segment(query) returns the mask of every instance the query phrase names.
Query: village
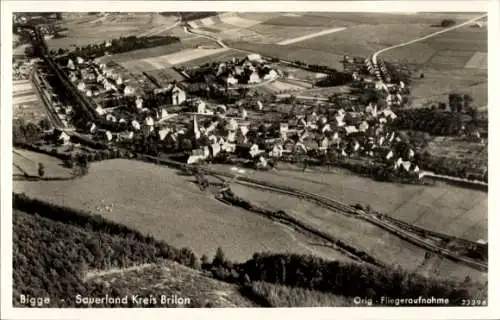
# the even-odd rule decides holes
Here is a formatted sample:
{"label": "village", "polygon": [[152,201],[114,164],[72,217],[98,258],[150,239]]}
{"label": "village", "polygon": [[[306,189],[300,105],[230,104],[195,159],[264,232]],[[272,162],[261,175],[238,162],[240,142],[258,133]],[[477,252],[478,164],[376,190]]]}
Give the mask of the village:
{"label": "village", "polygon": [[[190,12],[15,14],[14,19],[12,158],[14,243],[20,248],[13,258],[20,271],[14,274],[15,291],[31,293],[108,292],[132,282],[124,270],[145,263],[183,263],[190,278],[181,279],[173,268],[161,275],[166,291],[199,277],[220,281],[259,305],[259,283],[290,286],[291,291],[303,286],[281,276],[312,274],[311,284],[321,275],[321,284],[311,287],[308,279],[304,284],[310,294],[332,283],[330,274],[318,274],[334,265],[345,266],[332,273],[345,275],[346,290],[337,293],[351,299],[350,283],[382,295],[392,296],[391,275],[409,287],[392,292],[396,297],[409,294],[462,297],[450,289],[473,295],[487,287],[488,257],[487,217],[488,193],[488,122],[481,93],[469,91],[453,77],[439,93],[431,96],[429,86],[454,75],[468,73],[467,83],[482,81],[485,52],[478,38],[486,33],[472,24],[483,16],[415,14],[404,15],[321,13]],[[124,274],[124,285],[114,281],[100,288],[87,281],[89,276],[112,271]],[[445,62],[451,41],[471,51],[460,66],[457,57]],[[149,281],[157,291],[158,280],[137,274],[141,289]],[[71,286],[60,285],[55,277],[67,275]],[[275,284],[260,276],[268,273],[277,279]],[[32,266],[31,255],[45,257]],[[205,290],[205,285],[196,285],[193,292]],[[359,286],[352,276],[364,278]],[[276,297],[275,290],[262,295]],[[373,269],[385,273],[372,276]]]}
{"label": "village", "polygon": [[[94,59],[60,57],[61,68],[80,93],[93,101],[95,120],[85,124],[84,134],[95,141],[130,149],[140,142],[145,153],[154,156],[183,153],[187,164],[227,162],[261,169],[278,168],[279,161],[288,161],[299,164],[307,171],[307,163],[327,164],[330,160],[361,163],[366,167],[391,168],[394,175],[417,180],[423,176],[414,160],[415,150],[401,139],[398,132],[390,125],[397,117],[393,109],[404,107],[404,98],[409,92],[404,82],[392,83],[386,68],[376,69],[368,58],[363,60],[346,57],[346,69],[352,76],[352,87],[361,93],[368,89],[376,95],[364,106],[358,94],[335,95],[336,103],[320,101],[287,101],[276,99],[264,102],[242,93],[236,103],[224,104],[216,100],[202,98],[187,92],[191,83],[205,81],[210,90],[229,91],[241,87],[272,80],[282,76],[281,70],[270,67],[269,61],[254,53],[242,59],[233,59],[186,70],[190,77],[186,81],[174,82],[163,88],[146,87],[135,79],[129,79],[120,70]],[[54,101],[54,109],[64,129],[76,123],[75,127],[82,129],[82,124],[77,122],[82,117],[70,106]],[[62,130],[58,137],[64,145],[71,143],[69,135]],[[293,104],[289,113],[275,111]],[[378,79],[383,76],[387,82]]]}

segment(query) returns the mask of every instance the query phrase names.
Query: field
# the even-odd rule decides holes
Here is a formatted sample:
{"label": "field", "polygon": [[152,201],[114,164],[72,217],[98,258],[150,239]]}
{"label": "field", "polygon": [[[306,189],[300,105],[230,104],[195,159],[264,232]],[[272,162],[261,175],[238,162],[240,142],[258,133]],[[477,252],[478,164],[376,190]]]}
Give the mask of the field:
{"label": "field", "polygon": [[154,47],[153,48],[141,49],[119,54],[112,55],[100,58],[100,60],[104,62],[112,60],[118,63],[134,60],[137,60],[156,57],[174,53],[186,49],[194,49],[201,46],[217,45],[212,40],[201,37],[197,37],[192,39],[184,40],[178,43],[172,43],[172,44]]}
{"label": "field", "polygon": [[452,137],[434,137],[425,148],[425,150],[434,156],[442,156],[455,159],[460,159],[468,161],[481,163],[485,170],[488,165],[487,145],[476,142],[471,142]]}
{"label": "field", "polygon": [[13,81],[13,95],[12,99],[13,111],[13,118],[16,119],[20,118],[25,120],[37,122],[42,119],[48,117],[45,109],[37,95],[30,81],[31,80],[19,80],[17,81]]}
{"label": "field", "polygon": [[60,34],[64,37],[47,40],[47,45],[52,49],[65,48],[69,48],[73,45],[80,46],[85,46],[91,43],[96,43],[120,37],[134,35],[138,36],[151,34],[154,31],[160,31],[166,27],[174,24],[177,17],[166,17],[156,13],[110,13],[109,15],[100,17],[81,15],[75,15],[71,13],[65,13],[63,16],[63,21],[60,26],[68,30]]}
{"label": "field", "polygon": [[468,93],[473,97],[475,106],[482,107],[488,105],[487,96],[487,28],[474,28],[470,26],[465,26],[404,47],[391,50],[382,54],[383,58],[389,61],[393,60],[407,62],[415,65],[425,77],[414,81],[412,89],[413,105],[417,106],[426,104],[432,101],[447,101],[447,93],[452,92]]}
{"label": "field", "polygon": [[47,155],[25,150],[13,148],[13,175],[21,175],[25,172],[30,175],[38,176],[38,163],[43,163],[45,170],[45,177],[50,178],[58,177],[67,178],[71,177],[72,174],[70,169],[63,167],[62,161],[56,158]]}
{"label": "field", "polygon": [[[247,174],[273,183],[288,186],[294,186],[305,191],[321,194],[349,204],[360,203],[364,205],[369,205],[374,209],[418,226],[475,241],[482,239],[487,239],[488,231],[488,194],[484,192],[451,186],[443,183],[435,186],[426,186],[395,184],[380,182],[350,174],[341,170],[329,173],[323,172],[302,172],[302,170],[292,169],[283,163],[277,172],[266,172],[249,170]],[[215,165],[219,168],[227,168],[222,165]]]}
{"label": "field", "polygon": [[367,25],[364,24],[350,27],[342,31],[291,44],[286,46],[289,50],[297,48],[310,48],[316,51],[322,52],[326,52],[343,55],[368,56],[380,49],[414,39],[432,32],[434,28],[427,24],[414,24],[409,26],[401,22],[401,25],[389,24]]}
{"label": "field", "polygon": [[[14,181],[13,192],[24,192],[28,195],[68,206],[95,212],[99,211],[104,217],[129,226],[145,234],[150,234],[174,246],[191,248],[198,255],[206,254],[210,257],[214,255],[216,248],[220,246],[231,260],[244,261],[259,251],[311,253],[332,259],[349,259],[332,249],[311,246],[304,236],[244,210],[227,206],[207,194],[200,191],[196,184],[188,182],[193,179],[178,175],[171,169],[146,163],[123,160],[109,160],[91,164],[89,175],[73,181],[57,181],[35,182]],[[102,212],[104,206],[112,206],[112,211]]]}
{"label": "field", "polygon": [[234,184],[231,189],[239,196],[275,210],[283,210],[292,216],[311,225],[317,229],[330,234],[334,237],[352,245],[383,261],[388,264],[394,266],[399,265],[407,270],[421,273],[425,275],[434,275],[444,277],[457,277],[461,279],[468,275],[474,279],[481,279],[482,273],[474,269],[435,257],[431,262],[423,263],[426,251],[395,236],[369,223],[341,215],[304,200],[299,200],[289,196],[250,188]]}

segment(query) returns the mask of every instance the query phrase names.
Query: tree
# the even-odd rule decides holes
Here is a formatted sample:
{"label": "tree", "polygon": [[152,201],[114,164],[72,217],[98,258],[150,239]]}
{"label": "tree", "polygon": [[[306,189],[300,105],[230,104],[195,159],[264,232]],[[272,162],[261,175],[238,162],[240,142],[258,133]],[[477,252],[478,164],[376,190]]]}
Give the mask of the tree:
{"label": "tree", "polygon": [[226,263],[226,258],[224,253],[221,247],[218,247],[216,251],[216,253],[212,262],[212,265],[215,266],[219,266],[224,265],[225,261]]}
{"label": "tree", "polygon": [[43,177],[45,174],[45,169],[43,163],[38,163],[38,173],[39,177]]}
{"label": "tree", "polygon": [[454,20],[450,19],[445,19],[443,20],[442,20],[440,25],[442,26],[440,27],[450,27],[456,24],[456,22]]}

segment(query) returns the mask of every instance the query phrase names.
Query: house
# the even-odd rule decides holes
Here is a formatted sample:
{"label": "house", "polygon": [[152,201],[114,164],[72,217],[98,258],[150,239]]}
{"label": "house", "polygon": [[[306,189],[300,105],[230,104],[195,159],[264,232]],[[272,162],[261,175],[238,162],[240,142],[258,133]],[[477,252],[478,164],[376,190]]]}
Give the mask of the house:
{"label": "house", "polygon": [[95,123],[92,123],[91,127],[90,127],[89,131],[91,134],[95,133],[95,132],[97,129],[97,127]]}
{"label": "house", "polygon": [[369,124],[365,121],[363,121],[359,126],[359,131],[364,132],[369,129]]}
{"label": "house", "polygon": [[257,144],[253,144],[250,149],[249,153],[252,158],[254,158],[258,155],[264,152],[263,150],[259,150],[259,148]]}
{"label": "house", "polygon": [[61,132],[58,137],[58,142],[63,144],[64,145],[68,144],[70,140],[70,136],[64,132]]}
{"label": "house", "polygon": [[140,130],[141,128],[141,126],[137,120],[132,120],[131,124],[133,129],[136,130]]}
{"label": "house", "polygon": [[358,129],[354,126],[348,126],[346,127],[345,128],[346,134],[348,135],[358,132]]}
{"label": "house", "polygon": [[98,105],[95,110],[96,112],[99,116],[103,116],[106,113],[104,109],[99,105]]}
{"label": "house", "polygon": [[187,162],[187,164],[192,164],[197,163],[206,158],[204,150],[200,148],[201,149],[198,149],[192,150],[191,154],[188,159]]}
{"label": "house", "polygon": [[279,75],[278,74],[274,69],[271,69],[264,77],[265,80],[272,80],[278,78]]}
{"label": "house", "polygon": [[86,86],[84,82],[80,82],[77,86],[77,89],[80,91],[85,91]]}
{"label": "house", "polygon": [[135,88],[132,87],[128,85],[124,87],[123,94],[126,96],[131,96],[135,94]]}
{"label": "house", "polygon": [[240,115],[240,119],[241,117],[244,121],[247,118],[248,114],[246,110],[247,109],[241,108]]}
{"label": "house", "polygon": [[115,116],[111,114],[107,114],[106,117],[106,119],[107,121],[116,122],[117,120]]}
{"label": "house", "polygon": [[144,122],[145,126],[153,127],[154,125],[154,121],[152,117],[151,116],[147,116],[149,117],[146,117]]}
{"label": "house", "polygon": [[260,83],[261,81],[261,80],[257,72],[255,71],[253,71],[250,75],[248,82],[248,84],[253,84]]}
{"label": "house", "polygon": [[227,124],[226,126],[226,130],[231,131],[236,131],[238,128],[238,122],[234,119],[230,119]]}
{"label": "house", "polygon": [[177,85],[174,85],[170,91],[171,100],[173,105],[180,105],[185,102],[187,98],[186,96],[186,92]]}
{"label": "house", "polygon": [[254,54],[249,54],[247,57],[248,60],[254,62],[261,62],[263,61],[261,55],[253,53]]}
{"label": "house", "polygon": [[206,106],[205,102],[201,101],[199,101],[196,107],[196,112],[200,114],[205,114],[206,110]]}
{"label": "house", "polygon": [[229,86],[233,86],[238,84],[238,80],[232,75],[228,75],[230,76],[225,77],[224,82]]}
{"label": "house", "polygon": [[220,152],[221,151],[221,147],[218,143],[214,143],[210,145],[212,152],[212,157],[216,157]]}
{"label": "house", "polygon": [[72,70],[75,70],[75,66],[73,61],[70,59],[69,60],[67,65],[67,69],[68,68]]}

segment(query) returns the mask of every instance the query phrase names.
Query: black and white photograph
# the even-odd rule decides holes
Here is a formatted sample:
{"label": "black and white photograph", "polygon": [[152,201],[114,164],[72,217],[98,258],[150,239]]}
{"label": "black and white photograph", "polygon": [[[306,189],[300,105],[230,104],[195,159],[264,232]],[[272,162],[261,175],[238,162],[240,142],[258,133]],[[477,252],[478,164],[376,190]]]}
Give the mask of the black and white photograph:
{"label": "black and white photograph", "polygon": [[[342,312],[362,311],[367,319],[379,310],[427,309],[421,315],[400,313],[400,318],[433,318],[449,306],[487,316],[494,306],[489,267],[496,250],[490,248],[493,213],[488,198],[489,125],[488,91],[490,31],[498,35],[498,12],[492,25],[492,1],[444,2],[433,10],[404,6],[397,10],[367,10],[361,5],[316,5],[309,11],[307,3],[289,8],[278,1],[265,11],[266,2],[250,1],[243,6],[194,4],[159,1],[152,10],[138,3],[109,8],[60,2],[51,7],[18,5],[13,0],[2,17],[2,61],[2,265],[2,282],[8,276],[9,288],[2,286],[2,302],[11,312],[47,309],[170,308],[246,308],[291,308],[291,316],[302,308],[349,307]],[[335,308],[323,314],[334,316]]]}

